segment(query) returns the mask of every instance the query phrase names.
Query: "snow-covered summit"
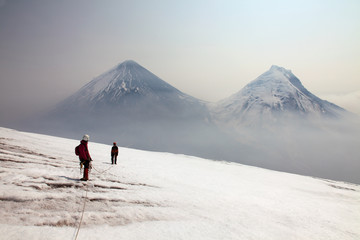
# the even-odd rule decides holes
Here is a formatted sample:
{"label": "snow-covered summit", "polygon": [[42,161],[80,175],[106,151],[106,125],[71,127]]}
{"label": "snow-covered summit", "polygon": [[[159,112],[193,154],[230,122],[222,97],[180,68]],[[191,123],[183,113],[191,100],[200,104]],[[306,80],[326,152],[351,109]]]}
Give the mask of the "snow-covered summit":
{"label": "snow-covered summit", "polygon": [[132,60],[127,60],[97,77],[83,87],[68,100],[74,102],[81,103],[91,102],[92,105],[105,104],[109,104],[114,105],[123,103],[124,97],[133,96],[141,96],[154,99],[165,99],[172,95],[171,98],[175,95],[179,98],[195,99],[181,92],[152,73],[134,61]]}
{"label": "snow-covered summit", "polygon": [[129,59],[127,60],[126,60],[123,62],[118,64],[118,66],[121,66],[125,64],[126,65],[136,65],[140,66],[136,61]]}
{"label": "snow-covered summit", "polygon": [[269,70],[270,71],[275,71],[273,72],[278,71],[284,73],[291,73],[291,70],[288,70],[280,66],[276,65],[272,65]]}
{"label": "snow-covered summit", "polygon": [[320,117],[338,117],[346,111],[341,108],[321,99],[312,94],[303,86],[301,82],[291,71],[279,66],[273,65],[270,69],[248,84],[241,90],[228,98],[223,100],[218,103],[215,109],[216,114],[215,118],[228,122],[237,122],[236,125],[261,125],[264,123],[274,123],[285,117],[294,116],[322,118]]}
{"label": "snow-covered summit", "polygon": [[[205,109],[204,102],[182,92],[161,79],[143,67],[133,60],[128,60],[115,66],[92,80],[71,96],[59,104],[55,110],[55,115],[72,114],[80,111],[104,114],[124,112],[129,111],[154,113],[155,116],[160,112],[164,113],[169,116],[168,112],[196,112],[200,108]],[[191,111],[195,108],[195,111]]]}

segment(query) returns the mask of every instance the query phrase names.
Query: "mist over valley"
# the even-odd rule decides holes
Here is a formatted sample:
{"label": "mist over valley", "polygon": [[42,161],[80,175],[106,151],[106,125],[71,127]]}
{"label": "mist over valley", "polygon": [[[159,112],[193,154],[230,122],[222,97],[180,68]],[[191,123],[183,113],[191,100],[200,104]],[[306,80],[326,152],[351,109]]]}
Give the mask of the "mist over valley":
{"label": "mist over valley", "polygon": [[124,62],[95,78],[71,96],[58,104],[51,110],[33,120],[22,124],[21,129],[76,139],[86,133],[90,135],[92,141],[110,144],[115,141],[122,146],[146,150],[168,152],[198,156],[223,161],[229,161],[281,171],[351,182],[360,183],[360,176],[356,173],[360,166],[359,159],[360,154],[359,121],[357,116],[334,104],[319,98],[306,89],[301,82],[290,70],[277,66],[273,66],[232,96],[215,103],[211,103],[198,99],[180,91],[155,75],[134,61],[129,60]]}

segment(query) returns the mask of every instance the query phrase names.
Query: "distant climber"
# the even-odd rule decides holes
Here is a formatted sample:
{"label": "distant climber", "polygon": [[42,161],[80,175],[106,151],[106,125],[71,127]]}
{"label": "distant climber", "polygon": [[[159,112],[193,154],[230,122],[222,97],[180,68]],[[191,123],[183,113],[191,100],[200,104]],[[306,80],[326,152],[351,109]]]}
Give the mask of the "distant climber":
{"label": "distant climber", "polygon": [[113,164],[117,164],[118,148],[116,145],[116,141],[115,143],[114,141],[113,146],[111,150],[111,163]]}
{"label": "distant climber", "polygon": [[89,180],[89,168],[91,168],[91,162],[92,160],[89,153],[88,148],[89,135],[84,135],[79,146],[77,147],[76,148],[76,153],[79,157],[81,166],[84,166],[84,171],[83,176],[84,177],[79,180],[85,181]]}

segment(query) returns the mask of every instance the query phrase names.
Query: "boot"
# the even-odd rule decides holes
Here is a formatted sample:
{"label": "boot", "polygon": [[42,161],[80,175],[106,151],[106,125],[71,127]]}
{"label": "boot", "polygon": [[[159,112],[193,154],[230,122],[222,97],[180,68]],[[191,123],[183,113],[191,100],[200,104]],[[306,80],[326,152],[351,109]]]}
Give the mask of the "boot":
{"label": "boot", "polygon": [[84,171],[84,177],[86,181],[89,179],[88,176],[89,168],[85,168]]}
{"label": "boot", "polygon": [[84,168],[84,172],[83,177],[81,180],[83,181],[87,181],[88,179],[88,173],[89,169],[88,168]]}

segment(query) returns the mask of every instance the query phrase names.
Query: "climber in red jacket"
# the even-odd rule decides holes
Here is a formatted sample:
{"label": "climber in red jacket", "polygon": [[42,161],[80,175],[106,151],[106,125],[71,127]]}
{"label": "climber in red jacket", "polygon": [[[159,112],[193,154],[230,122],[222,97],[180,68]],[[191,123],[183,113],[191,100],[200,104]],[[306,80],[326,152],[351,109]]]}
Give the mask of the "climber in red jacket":
{"label": "climber in red jacket", "polygon": [[80,145],[79,146],[78,150],[80,162],[81,165],[82,163],[84,167],[84,171],[83,178],[80,180],[84,181],[86,181],[90,178],[88,176],[89,172],[89,168],[91,167],[91,162],[92,160],[89,153],[88,148],[89,135],[84,135]]}

